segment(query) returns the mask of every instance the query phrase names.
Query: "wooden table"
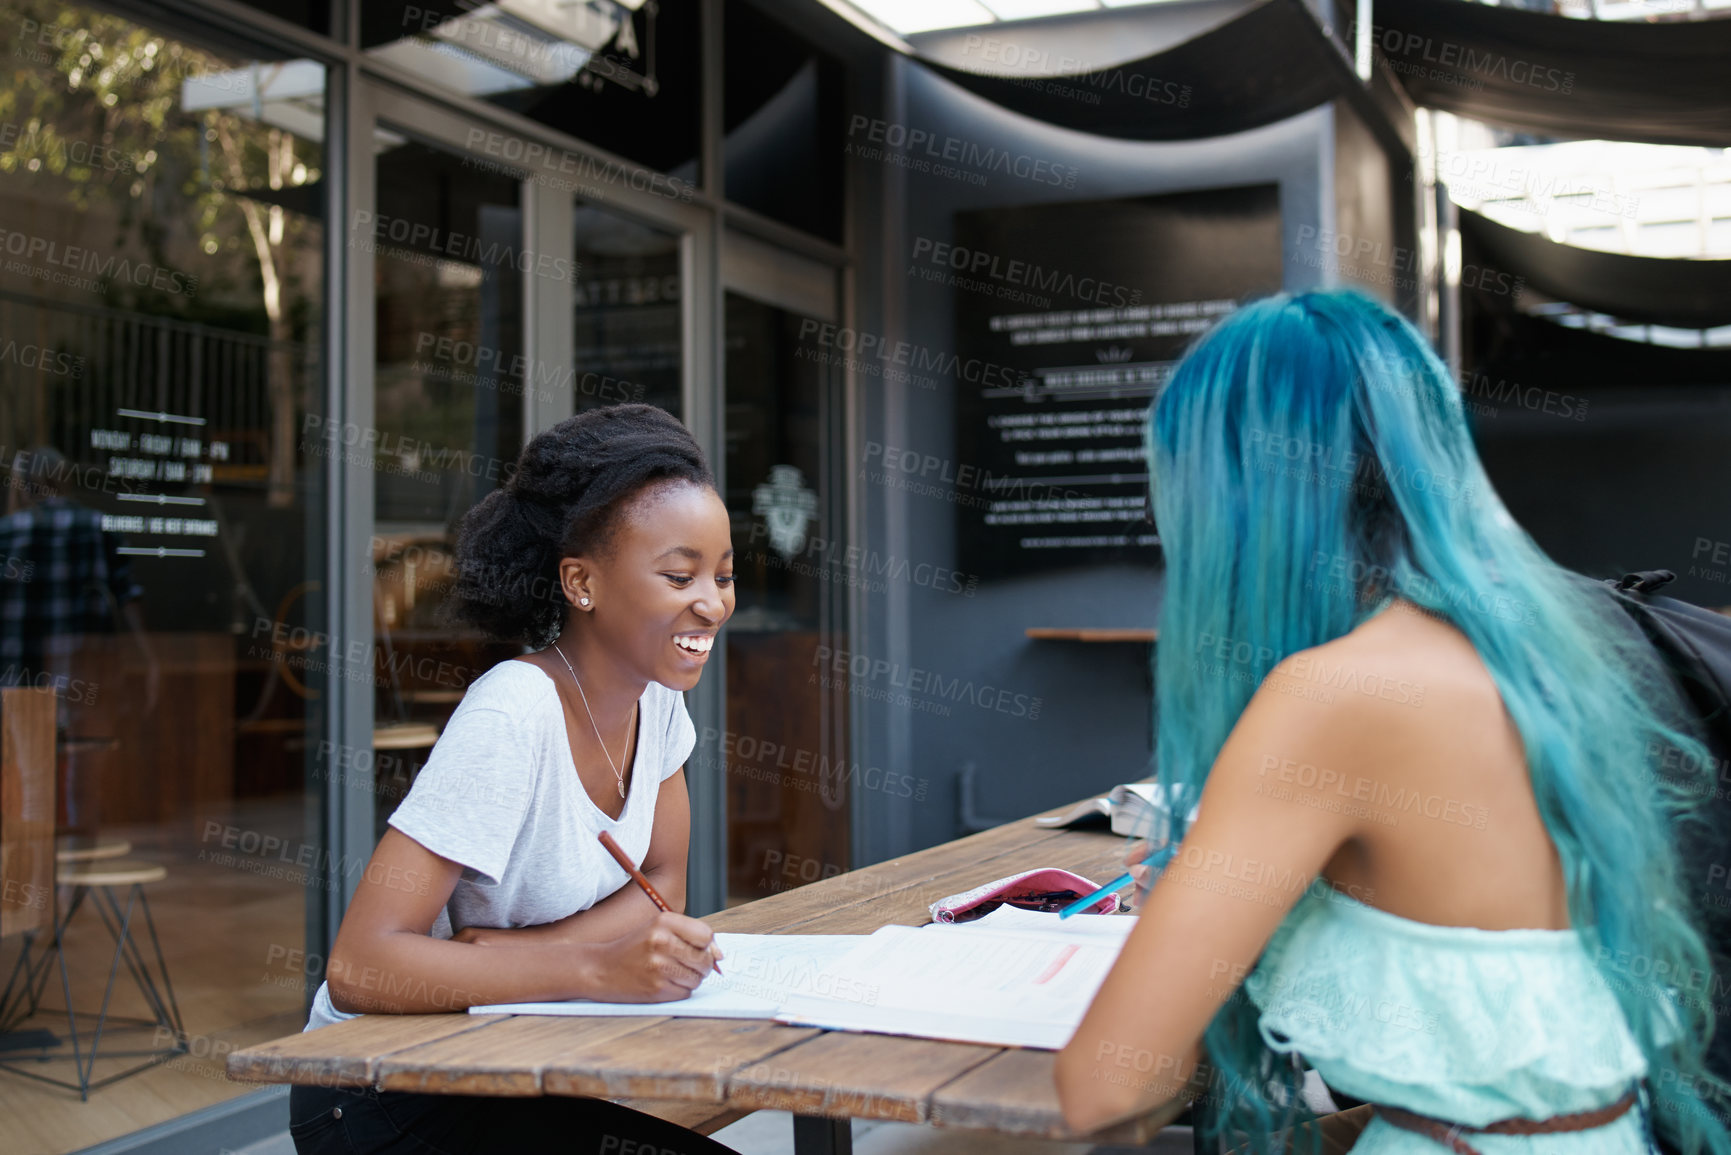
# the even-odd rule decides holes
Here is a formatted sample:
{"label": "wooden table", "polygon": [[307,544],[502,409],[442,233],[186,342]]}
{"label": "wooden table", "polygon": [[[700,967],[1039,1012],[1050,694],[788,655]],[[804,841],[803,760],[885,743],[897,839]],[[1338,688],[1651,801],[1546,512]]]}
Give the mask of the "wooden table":
{"label": "wooden table", "polygon": [[[1052,1080],[1055,1052],[823,1030],[752,1020],[684,1018],[614,1018],[443,1014],[411,1016],[370,1015],[235,1052],[228,1059],[229,1076],[237,1080],[500,1096],[577,1095],[615,1099],[707,1133],[760,1108],[793,1112],[797,1155],[846,1155],[851,1149],[850,1119],[883,1119],[1028,1136],[1141,1146],[1180,1112],[1176,1105],[1094,1135],[1078,1136],[1064,1124]],[[1057,866],[1101,881],[1120,872],[1124,839],[1102,831],[1045,830],[1030,818],[707,916],[717,931],[756,933],[867,934],[886,924],[923,925],[931,901],[1033,866]]]}

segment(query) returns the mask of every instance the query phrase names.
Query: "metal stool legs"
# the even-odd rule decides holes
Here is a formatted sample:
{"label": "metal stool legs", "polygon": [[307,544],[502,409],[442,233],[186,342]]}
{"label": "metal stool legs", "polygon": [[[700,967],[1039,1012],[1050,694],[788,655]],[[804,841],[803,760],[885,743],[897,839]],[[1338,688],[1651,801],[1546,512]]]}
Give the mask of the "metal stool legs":
{"label": "metal stool legs", "polygon": [[[148,901],[141,884],[132,884],[124,916],[111,888],[97,887],[101,901],[107,903],[107,911],[98,902],[97,909],[116,944],[117,959],[123,956],[129,971],[152,1010],[156,1024],[174,1032],[178,1043],[184,1043],[185,1033]],[[141,911],[154,953],[162,985],[159,989],[135,936],[129,930],[134,902]],[[116,970],[112,967],[102,1013],[105,1018]]]}
{"label": "metal stool legs", "polygon": [[24,932],[20,954],[4,988],[0,988],[0,1036],[10,1033],[15,1027],[36,1012],[41,981],[47,969],[50,952],[44,951],[39,958],[32,958],[38,932]]}
{"label": "metal stool legs", "polygon": [[[124,910],[111,886],[75,884],[66,912],[56,925],[53,943],[37,962],[26,964],[29,944],[14,971],[24,968],[24,991],[12,999],[14,1006],[28,996],[28,1014],[35,1013],[48,978],[48,954],[56,955],[66,1010],[76,1078],[75,1083],[18,1067],[26,1059],[0,1059],[0,1067],[45,1082],[77,1091],[86,1102],[91,1091],[133,1075],[187,1050],[186,1035],[148,900],[141,883],[129,885]],[[116,944],[89,1048],[82,1047],[72,1000],[64,943],[65,931],[87,894],[94,893],[92,904]],[[108,1052],[108,1058],[146,1058],[145,1062],[93,1082],[95,1062],[101,1053],[101,1041],[112,1023],[156,1027],[159,1037],[164,1030],[173,1034],[173,1047]],[[110,1016],[109,1011],[116,982],[123,962],[154,1017],[148,1020]],[[154,975],[133,928],[134,910],[141,912],[157,966]],[[0,1021],[4,1021],[6,1008],[0,1005]]]}

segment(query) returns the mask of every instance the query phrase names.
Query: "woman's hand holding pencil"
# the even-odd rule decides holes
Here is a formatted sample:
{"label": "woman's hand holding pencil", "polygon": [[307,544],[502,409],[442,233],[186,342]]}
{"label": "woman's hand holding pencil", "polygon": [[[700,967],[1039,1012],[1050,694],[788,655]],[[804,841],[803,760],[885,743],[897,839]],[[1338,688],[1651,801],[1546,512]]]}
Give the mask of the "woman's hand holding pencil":
{"label": "woman's hand holding pencil", "polygon": [[599,1001],[645,1003],[673,1001],[687,998],[713,967],[713,934],[704,922],[673,912],[659,912],[633,931],[619,938],[593,947],[594,970],[583,985],[584,996]]}
{"label": "woman's hand holding pencil", "polygon": [[697,942],[675,925],[670,927],[686,943],[701,946],[708,956],[705,960],[707,966],[697,972],[699,982],[705,969],[711,969],[721,978],[721,972],[715,961],[723,957],[720,947],[713,942],[713,932],[702,922],[675,913],[655,889],[648,879],[608,832],[601,831],[597,839],[627,874],[641,889],[662,914],[663,918],[670,916],[679,924],[688,924],[701,929],[701,942]]}

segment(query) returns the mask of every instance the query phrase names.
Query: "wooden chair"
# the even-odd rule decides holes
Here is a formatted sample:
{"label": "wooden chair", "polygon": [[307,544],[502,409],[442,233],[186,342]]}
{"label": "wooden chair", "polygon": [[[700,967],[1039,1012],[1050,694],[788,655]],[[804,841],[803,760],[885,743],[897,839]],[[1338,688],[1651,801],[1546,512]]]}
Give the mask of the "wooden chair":
{"label": "wooden chair", "polygon": [[0,688],[0,943],[22,936],[20,953],[0,998],[0,1034],[9,1032],[36,1010],[37,976],[46,974],[47,954],[34,958],[38,935],[55,928],[56,700],[52,689]]}
{"label": "wooden chair", "polygon": [[[11,1049],[0,1068],[78,1092],[87,1102],[91,1090],[137,1073],[186,1050],[186,1036],[144,887],[168,877],[164,866],[119,857],[131,851],[129,842],[113,838],[55,843],[55,699],[52,691],[0,689],[0,900],[14,896],[28,901],[0,901],[0,939],[21,933],[26,939],[0,1002],[0,1032],[13,1028],[36,1013],[50,976],[50,961],[58,962],[76,1081],[59,1079],[19,1065],[57,1058],[62,1044],[48,1032]],[[64,941],[67,926],[88,898],[116,944],[100,1009],[87,1047],[74,1009]],[[93,1082],[103,1037],[124,1025],[170,1031],[173,1044],[143,1050],[107,1051],[106,1058],[146,1058],[125,1070]],[[108,1012],[122,963],[136,984],[152,1014],[150,1019],[121,1018]],[[141,912],[154,957],[148,959],[134,930],[134,911]],[[57,888],[68,888],[71,899],[58,917],[53,906]],[[47,949],[36,955],[37,936],[46,928],[51,935]],[[124,909],[116,892],[126,894]]]}

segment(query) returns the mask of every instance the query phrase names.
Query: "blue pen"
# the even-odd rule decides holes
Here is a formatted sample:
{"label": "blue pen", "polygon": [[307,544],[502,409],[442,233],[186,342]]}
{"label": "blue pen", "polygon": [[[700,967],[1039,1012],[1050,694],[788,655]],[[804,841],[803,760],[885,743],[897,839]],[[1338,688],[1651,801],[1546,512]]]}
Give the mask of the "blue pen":
{"label": "blue pen", "polygon": [[[1126,873],[1087,896],[1077,900],[1060,911],[1060,919],[1065,919],[1095,904],[1108,895],[1116,892],[1134,881],[1134,876],[1130,873]],[[1169,843],[1156,851],[1144,860],[1144,864],[1159,869],[1172,857],[1177,848],[1177,843]]]}

